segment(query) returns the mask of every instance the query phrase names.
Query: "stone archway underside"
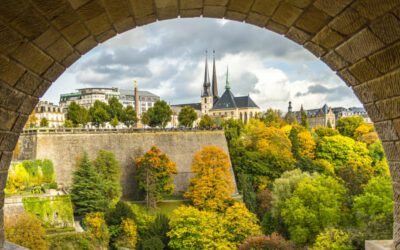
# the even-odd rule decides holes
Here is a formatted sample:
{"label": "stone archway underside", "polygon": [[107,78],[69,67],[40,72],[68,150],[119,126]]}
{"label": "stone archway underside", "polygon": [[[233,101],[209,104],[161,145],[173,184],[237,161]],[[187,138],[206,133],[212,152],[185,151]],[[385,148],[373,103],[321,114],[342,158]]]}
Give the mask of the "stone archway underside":
{"label": "stone archway underside", "polygon": [[[7,171],[19,134],[38,100],[52,83],[56,79],[75,61],[98,44],[120,33],[155,21],[180,17],[204,17],[223,18],[242,21],[274,31],[302,45],[323,61],[344,80],[360,99],[374,123],[384,147],[390,165],[394,193],[395,207],[394,240],[400,243],[400,48],[400,0],[394,0],[0,0],[0,189],[4,189],[7,177]],[[0,246],[4,243],[3,214],[4,192],[0,191]]]}

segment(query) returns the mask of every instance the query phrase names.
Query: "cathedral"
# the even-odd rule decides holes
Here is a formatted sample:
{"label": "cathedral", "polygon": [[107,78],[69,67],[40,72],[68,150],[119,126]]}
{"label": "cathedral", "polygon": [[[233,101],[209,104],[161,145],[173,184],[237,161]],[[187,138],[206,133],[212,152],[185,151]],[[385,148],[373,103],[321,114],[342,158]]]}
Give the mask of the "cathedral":
{"label": "cathedral", "polygon": [[212,84],[210,81],[207,58],[207,53],[206,51],[205,66],[205,70],[203,87],[201,97],[201,111],[203,115],[207,114],[213,117],[220,117],[224,119],[239,119],[245,122],[253,117],[260,112],[260,109],[250,97],[249,95],[245,96],[235,97],[231,90],[229,79],[229,73],[227,68],[225,90],[221,97],[219,97],[218,92],[217,76],[216,72],[215,57],[215,51],[213,57],[213,63]]}

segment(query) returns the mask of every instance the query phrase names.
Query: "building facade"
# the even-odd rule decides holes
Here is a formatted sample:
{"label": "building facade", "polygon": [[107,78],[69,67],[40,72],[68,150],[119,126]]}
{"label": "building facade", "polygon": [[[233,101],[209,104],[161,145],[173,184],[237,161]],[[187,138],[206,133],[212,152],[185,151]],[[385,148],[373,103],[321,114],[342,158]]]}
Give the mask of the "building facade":
{"label": "building facade", "polygon": [[48,122],[48,127],[51,128],[58,128],[62,127],[65,121],[65,115],[62,111],[62,108],[46,101],[40,101],[35,108],[36,124],[37,122],[36,126],[40,126],[40,121],[44,118],[46,118]]}

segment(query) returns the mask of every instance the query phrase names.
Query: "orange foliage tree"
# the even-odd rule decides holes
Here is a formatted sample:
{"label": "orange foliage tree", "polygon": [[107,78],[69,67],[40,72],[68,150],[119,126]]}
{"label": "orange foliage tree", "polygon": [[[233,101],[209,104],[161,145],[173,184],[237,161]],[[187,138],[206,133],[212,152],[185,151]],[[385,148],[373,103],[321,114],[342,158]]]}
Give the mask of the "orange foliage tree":
{"label": "orange foliage tree", "polygon": [[150,150],[142,157],[136,159],[137,167],[137,178],[139,182],[139,187],[146,192],[146,199],[148,207],[156,208],[156,202],[162,199],[162,194],[170,194],[174,191],[174,186],[172,183],[172,174],[177,174],[176,164],[170,160],[166,154],[161,154],[161,150],[154,146],[152,146]]}
{"label": "orange foliage tree", "polygon": [[234,190],[229,171],[230,164],[228,155],[220,148],[213,146],[204,146],[201,152],[197,152],[193,157],[192,166],[192,171],[196,174],[190,181],[189,190],[184,195],[185,198],[190,198],[195,206],[203,209],[207,209],[221,211],[226,207],[227,202],[232,200],[231,194]]}

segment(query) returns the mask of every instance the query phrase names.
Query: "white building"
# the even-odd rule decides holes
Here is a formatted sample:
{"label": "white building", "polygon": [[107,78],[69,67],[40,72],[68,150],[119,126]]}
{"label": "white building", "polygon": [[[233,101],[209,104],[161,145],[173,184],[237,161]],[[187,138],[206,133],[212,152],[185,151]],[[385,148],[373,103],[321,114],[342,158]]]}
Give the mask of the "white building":
{"label": "white building", "polygon": [[37,119],[37,122],[36,126],[39,126],[42,119],[45,118],[48,120],[48,127],[53,128],[57,128],[62,127],[65,121],[65,116],[63,112],[62,113],[62,108],[58,106],[51,103],[40,101],[35,108],[35,115]]}

